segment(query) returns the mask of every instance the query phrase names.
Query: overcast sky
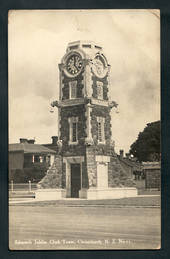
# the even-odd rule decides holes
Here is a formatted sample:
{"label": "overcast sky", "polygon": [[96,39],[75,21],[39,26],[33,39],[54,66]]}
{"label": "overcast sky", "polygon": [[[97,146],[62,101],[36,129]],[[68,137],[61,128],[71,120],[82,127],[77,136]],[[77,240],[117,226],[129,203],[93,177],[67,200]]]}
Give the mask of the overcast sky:
{"label": "overcast sky", "polygon": [[80,40],[86,40],[95,41],[103,47],[106,56],[111,66],[111,94],[112,100],[116,101],[119,105],[119,114],[112,110],[112,134],[115,141],[115,146],[117,153],[121,148],[128,152],[130,146],[136,139],[139,132],[143,130],[147,123],[155,121],[160,119],[160,27],[159,11],[154,10],[55,10],[17,10],[9,13],[9,83],[9,142],[14,143],[19,142],[19,138],[35,138],[37,143],[51,143],[51,136],[58,134],[57,121],[57,108],[54,113],[50,113],[50,102],[54,100],[58,99],[59,85],[59,73],[58,66],[69,42]]}

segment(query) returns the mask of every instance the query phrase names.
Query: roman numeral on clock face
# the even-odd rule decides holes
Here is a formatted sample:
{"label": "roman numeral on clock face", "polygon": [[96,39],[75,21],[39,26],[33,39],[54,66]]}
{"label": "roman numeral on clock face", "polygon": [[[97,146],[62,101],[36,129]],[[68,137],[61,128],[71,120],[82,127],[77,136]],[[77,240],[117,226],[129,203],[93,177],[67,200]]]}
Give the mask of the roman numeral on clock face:
{"label": "roman numeral on clock face", "polygon": [[82,67],[82,61],[81,56],[77,54],[74,54],[70,56],[67,61],[67,65],[66,63],[67,70],[71,75],[75,75],[79,73]]}

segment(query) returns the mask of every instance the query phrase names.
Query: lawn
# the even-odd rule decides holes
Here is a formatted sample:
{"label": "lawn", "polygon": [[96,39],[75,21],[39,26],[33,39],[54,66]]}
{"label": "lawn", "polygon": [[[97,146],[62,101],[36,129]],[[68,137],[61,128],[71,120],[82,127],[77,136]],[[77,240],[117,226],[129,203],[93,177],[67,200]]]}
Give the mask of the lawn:
{"label": "lawn", "polygon": [[96,200],[71,199],[67,199],[51,201],[35,201],[27,203],[20,203],[20,205],[27,206],[100,206],[118,206],[116,207],[122,206],[120,207],[129,206],[136,206],[136,207],[140,206],[145,207],[156,206],[160,206],[160,202],[161,202],[160,196],[140,197],[141,196],[137,197],[126,198],[116,199]]}
{"label": "lawn", "polygon": [[41,206],[33,204],[35,206],[19,205],[9,207],[9,247],[13,250],[46,250],[50,249],[54,250],[61,249],[156,249],[160,247],[160,208],[132,208],[96,207],[70,207],[66,206],[64,207],[56,206],[52,202],[49,207],[44,204]]}

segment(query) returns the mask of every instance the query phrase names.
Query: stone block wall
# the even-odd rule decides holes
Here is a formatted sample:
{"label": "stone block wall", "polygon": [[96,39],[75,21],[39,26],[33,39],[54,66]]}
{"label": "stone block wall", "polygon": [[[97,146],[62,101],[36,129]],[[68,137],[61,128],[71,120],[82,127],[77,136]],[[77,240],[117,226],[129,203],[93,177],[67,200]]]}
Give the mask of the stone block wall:
{"label": "stone block wall", "polygon": [[48,170],[46,175],[45,176],[38,184],[39,188],[47,189],[52,188],[63,188],[63,180],[62,157],[59,155],[55,157],[54,162],[50,169]]}
{"label": "stone block wall", "polygon": [[[66,156],[73,156],[71,155],[77,156],[84,155],[85,153],[84,138],[85,140],[86,134],[86,122],[85,109],[85,105],[80,105],[77,107],[78,106],[65,107],[61,108],[61,116],[62,120],[60,122],[61,128],[60,126],[61,134],[60,139],[62,140],[63,146],[62,151],[65,157]],[[69,125],[68,118],[71,117],[78,117],[78,144],[74,145],[69,145]]]}
{"label": "stone block wall", "polygon": [[113,156],[111,156],[110,163],[108,165],[108,183],[109,187],[135,187],[135,184],[133,180],[129,175],[128,171],[124,170],[124,169],[120,163],[120,162],[116,154]]}
{"label": "stone block wall", "polygon": [[145,170],[146,182],[146,188],[150,189],[153,188],[160,189],[161,185],[161,176],[160,169],[148,169],[150,170]]}
{"label": "stone block wall", "polygon": [[[53,164],[52,166],[49,170],[46,175],[39,183],[39,187],[44,189],[55,188],[59,188],[65,189],[66,187],[66,164],[62,162],[62,157],[58,155],[55,159]],[[110,157],[110,161],[108,164],[108,187],[135,187],[135,184],[131,177],[130,178],[128,172],[124,170],[124,169],[121,165],[119,160],[116,154],[115,154],[111,156]],[[92,147],[86,147],[85,158],[84,162],[82,162],[82,188],[86,188],[86,189],[90,188],[97,187],[97,168],[96,157],[94,157],[98,154],[96,153],[94,147],[90,146]],[[149,183],[152,183],[152,187],[147,187],[150,188],[155,188],[153,184],[154,179],[156,183],[160,183],[156,177],[155,173],[155,178],[149,174],[148,175],[148,185],[146,186],[150,186]],[[151,180],[152,177],[152,182]]]}
{"label": "stone block wall", "polygon": [[83,91],[83,86],[84,88],[82,81],[83,83],[83,75],[84,69],[82,69],[81,73],[76,77],[73,78],[67,77],[64,73],[63,71],[62,74],[63,78],[62,83],[62,100],[70,99],[69,98],[69,82],[73,81],[77,81],[77,98],[80,98],[84,96]]}
{"label": "stone block wall", "polygon": [[[101,153],[95,151],[94,147],[87,147],[86,150],[86,154],[85,161],[86,167],[83,172],[84,176],[83,184],[83,188],[97,187],[97,168],[96,155],[105,155],[110,156],[110,161],[108,164],[108,187],[135,187],[135,183],[132,178],[129,174],[129,172],[124,169],[121,165],[119,160],[116,154],[115,153],[111,155],[107,154],[99,154]],[[87,183],[88,180],[88,185]]]}
{"label": "stone block wall", "polygon": [[62,168],[62,188],[65,189],[66,187],[66,163],[63,163]]}
{"label": "stone block wall", "polygon": [[84,188],[88,189],[89,187],[89,182],[87,170],[87,166],[85,162],[82,162],[82,188]]}
{"label": "stone block wall", "polygon": [[104,78],[96,78],[96,77],[94,74],[92,77],[92,82],[93,82],[92,86],[93,92],[92,96],[93,98],[97,98],[97,81],[99,81],[103,83],[103,98],[104,100],[108,100],[108,83],[107,76],[108,78],[107,74]]}
{"label": "stone block wall", "polygon": [[91,147],[87,147],[86,149],[86,153],[85,160],[87,172],[88,182],[88,186],[91,187],[96,187],[97,185],[97,166],[96,162],[94,149]]}
{"label": "stone block wall", "polygon": [[119,160],[121,164],[121,165],[126,172],[128,173],[128,177],[134,178],[133,177],[133,167],[126,164],[124,161],[120,160]]}
{"label": "stone block wall", "polygon": [[101,117],[105,118],[105,122],[104,126],[105,136],[106,145],[108,145],[110,144],[111,136],[111,122],[110,109],[108,107],[100,106],[96,106],[92,108],[91,117],[92,133],[92,137],[93,139],[95,144],[97,145],[97,136],[98,132],[97,123],[97,117]]}

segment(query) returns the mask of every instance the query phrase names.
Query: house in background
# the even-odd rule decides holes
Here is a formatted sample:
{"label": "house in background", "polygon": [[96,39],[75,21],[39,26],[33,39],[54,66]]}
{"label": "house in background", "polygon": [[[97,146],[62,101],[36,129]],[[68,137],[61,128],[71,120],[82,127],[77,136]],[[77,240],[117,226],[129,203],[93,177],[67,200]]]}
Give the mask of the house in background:
{"label": "house in background", "polygon": [[59,149],[58,142],[57,144],[58,140],[58,136],[53,136],[51,137],[52,141],[52,142],[48,144],[42,144],[43,146],[53,150],[57,153],[58,153]]}
{"label": "house in background", "polygon": [[21,143],[9,144],[9,156],[8,160],[9,174],[9,180],[13,180],[17,182],[24,182],[29,180],[38,181],[43,177],[45,173],[52,164],[53,164],[56,153],[57,152],[44,146],[39,144],[34,144],[35,140],[33,139],[27,140],[29,139],[22,138],[21,137],[20,142]]}

